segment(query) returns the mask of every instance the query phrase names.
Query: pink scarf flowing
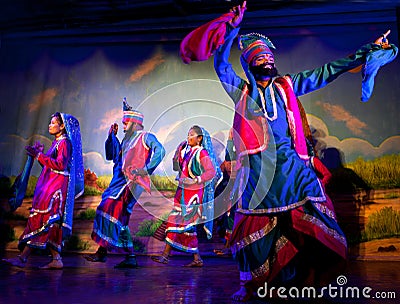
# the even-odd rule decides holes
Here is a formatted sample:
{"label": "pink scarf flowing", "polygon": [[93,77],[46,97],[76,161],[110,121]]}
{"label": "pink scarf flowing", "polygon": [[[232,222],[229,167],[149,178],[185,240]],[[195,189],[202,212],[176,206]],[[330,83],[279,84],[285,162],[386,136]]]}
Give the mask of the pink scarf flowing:
{"label": "pink scarf flowing", "polygon": [[217,48],[224,43],[224,38],[226,31],[226,22],[230,21],[234,17],[234,13],[229,12],[197,28],[188,34],[182,41],[180,47],[180,55],[184,63],[188,64],[192,61],[204,61],[209,59]]}

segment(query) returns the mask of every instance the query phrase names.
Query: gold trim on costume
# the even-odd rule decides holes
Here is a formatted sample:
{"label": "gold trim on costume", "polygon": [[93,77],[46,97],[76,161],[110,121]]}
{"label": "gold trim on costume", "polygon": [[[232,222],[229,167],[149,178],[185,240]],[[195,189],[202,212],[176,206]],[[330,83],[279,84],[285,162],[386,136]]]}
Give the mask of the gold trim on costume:
{"label": "gold trim on costume", "polygon": [[247,272],[240,272],[240,280],[243,281],[250,281],[253,279],[263,276],[270,271],[271,264],[272,265],[273,265],[279,252],[280,251],[286,246],[289,241],[288,240],[285,236],[281,236],[275,243],[275,247],[273,255],[271,257],[267,258],[265,262],[260,266],[254,270]]}
{"label": "gold trim on costume", "polygon": [[51,171],[51,172],[62,175],[67,176],[68,176],[71,174],[67,171],[59,171],[54,169],[50,169]]}
{"label": "gold trim on costume", "polygon": [[[49,207],[48,208],[44,210],[36,209],[32,207],[31,212],[31,217],[33,213],[37,214],[38,213],[47,213],[52,209],[54,201],[57,199],[59,199],[59,209],[60,209],[63,201],[63,197],[62,192],[61,190],[56,190],[58,191],[55,191],[50,201]],[[61,211],[60,215],[62,213]],[[58,211],[60,212],[60,210]]]}
{"label": "gold trim on costume", "polygon": [[267,259],[265,263],[258,268],[252,271],[251,272],[252,277],[255,278],[262,276],[267,273],[270,269],[270,265],[274,263],[278,254],[279,251],[283,249],[284,246],[288,243],[288,239],[284,236],[281,236],[276,242],[273,256],[269,259]]}
{"label": "gold trim on costume", "polygon": [[336,220],[336,216],[335,212],[329,209],[325,204],[315,203],[314,205],[321,213],[325,214],[331,218],[335,220]]}
{"label": "gold trim on costume", "polygon": [[309,223],[311,223],[317,226],[323,230],[323,231],[337,240],[345,246],[347,246],[347,243],[346,238],[339,234],[338,234],[336,230],[328,228],[322,221],[312,216],[307,214],[303,214],[301,217],[301,219]]}
{"label": "gold trim on costume", "polygon": [[267,225],[261,229],[245,237],[237,242],[231,246],[232,253],[234,254],[238,251],[251,244],[267,235],[273,229],[274,229],[277,224],[277,217],[272,217]]}
{"label": "gold trim on costume", "polygon": [[287,206],[271,208],[263,209],[251,209],[253,210],[247,209],[243,209],[241,205],[238,204],[238,207],[236,211],[237,212],[244,214],[255,214],[274,213],[288,211],[294,209],[295,209],[305,204],[306,202],[311,201],[311,203],[316,202],[322,202],[326,201],[326,197],[324,196],[322,197],[307,197],[304,199],[298,202],[291,204]]}

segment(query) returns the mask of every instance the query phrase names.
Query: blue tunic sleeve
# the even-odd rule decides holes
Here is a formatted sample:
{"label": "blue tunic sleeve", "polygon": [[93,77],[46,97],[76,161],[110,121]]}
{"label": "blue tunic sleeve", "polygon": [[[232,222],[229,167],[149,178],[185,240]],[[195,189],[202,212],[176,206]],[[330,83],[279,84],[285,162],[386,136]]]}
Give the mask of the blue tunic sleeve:
{"label": "blue tunic sleeve", "polygon": [[121,149],[121,145],[118,139],[112,131],[108,136],[108,137],[105,143],[105,150],[106,158],[107,160],[111,160],[115,163],[119,162],[118,161],[118,159]]}
{"label": "blue tunic sleeve", "polygon": [[145,139],[146,146],[149,147],[151,152],[150,155],[150,159],[146,165],[146,169],[149,175],[150,174],[151,175],[159,164],[160,164],[165,155],[165,149],[162,144],[158,141],[155,135],[151,133],[147,133]]}
{"label": "blue tunic sleeve", "polygon": [[233,42],[239,31],[239,28],[233,28],[227,24],[227,28],[225,37],[225,41],[216,51],[214,55],[214,67],[217,74],[225,90],[235,103],[239,100],[242,92],[242,89],[246,83],[245,80],[238,76],[232,67],[231,63],[228,61],[230,54],[230,50]]}
{"label": "blue tunic sleeve", "polygon": [[382,46],[372,43],[360,47],[353,55],[327,63],[318,68],[304,71],[296,74],[288,74],[292,78],[294,91],[297,96],[303,95],[324,87],[341,75],[348,71],[366,63],[367,55],[382,50]]}

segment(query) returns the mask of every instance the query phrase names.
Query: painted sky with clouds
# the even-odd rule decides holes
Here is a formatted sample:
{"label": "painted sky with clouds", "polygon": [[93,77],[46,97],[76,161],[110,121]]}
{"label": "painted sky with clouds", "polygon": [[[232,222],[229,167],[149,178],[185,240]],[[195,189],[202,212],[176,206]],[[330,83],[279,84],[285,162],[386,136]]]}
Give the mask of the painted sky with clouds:
{"label": "painted sky with clouds", "polygon": [[[85,168],[89,168],[98,175],[112,174],[112,164],[104,158],[104,143],[110,125],[115,122],[120,124],[119,139],[123,137],[121,120],[122,114],[122,98],[127,97],[128,103],[143,112],[145,129],[154,133],[165,146],[167,154],[157,173],[172,175],[171,160],[175,147],[185,138],[190,125],[197,124],[203,126],[213,135],[219,157],[223,158],[223,148],[233,117],[233,105],[218,81],[213,68],[213,60],[185,65],[178,56],[179,44],[109,46],[33,46],[29,51],[20,49],[12,50],[4,46],[0,50],[0,116],[2,124],[0,146],[1,155],[0,174],[15,175],[22,169],[25,159],[24,146],[40,139],[48,149],[52,140],[47,131],[50,115],[56,111],[69,113],[77,117],[81,125]],[[342,76],[328,87],[301,97],[311,125],[317,131],[319,148],[335,147],[344,153],[347,161],[353,161],[358,157],[371,158],[400,152],[400,127],[398,118],[399,108],[398,95],[400,97],[399,58],[378,72],[373,97],[366,103],[360,102],[361,90],[361,73],[349,73]],[[273,43],[277,46],[276,61],[280,73],[291,73],[316,67],[328,61],[345,56],[372,39],[373,35],[384,31],[378,28],[371,32],[361,32],[356,38],[345,31],[338,34],[329,32],[320,37],[313,35],[305,37],[276,37]],[[234,47],[231,58],[235,70],[242,75],[238,52]],[[393,40],[396,44],[397,32],[392,30]],[[39,173],[40,167],[35,164],[34,172]]]}

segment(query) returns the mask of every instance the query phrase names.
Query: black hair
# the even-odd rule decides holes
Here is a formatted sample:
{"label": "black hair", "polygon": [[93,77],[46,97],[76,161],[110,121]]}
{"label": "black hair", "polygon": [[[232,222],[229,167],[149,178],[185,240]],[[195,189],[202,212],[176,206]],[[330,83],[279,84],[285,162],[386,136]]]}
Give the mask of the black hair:
{"label": "black hair", "polygon": [[193,125],[190,129],[193,129],[196,133],[198,136],[203,136],[202,129],[202,128],[197,125]]}
{"label": "black hair", "polygon": [[[57,120],[60,126],[63,125],[64,125],[64,124],[61,113],[59,112],[55,112],[55,113],[51,115],[51,118],[55,117]],[[66,129],[64,127],[64,133],[66,133]]]}
{"label": "black hair", "polygon": [[202,137],[200,144],[202,144],[203,139],[203,135],[202,128],[197,125],[193,125],[190,129],[194,130],[194,131],[197,135]]}

